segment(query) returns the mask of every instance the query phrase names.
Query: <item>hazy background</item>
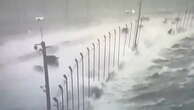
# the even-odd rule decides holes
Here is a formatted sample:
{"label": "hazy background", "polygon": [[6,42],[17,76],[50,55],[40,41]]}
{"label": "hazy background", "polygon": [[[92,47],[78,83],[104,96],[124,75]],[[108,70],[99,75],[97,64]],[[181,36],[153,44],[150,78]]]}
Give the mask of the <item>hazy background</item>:
{"label": "hazy background", "polygon": [[[138,0],[0,0],[0,43],[15,38],[14,36],[20,34],[34,33],[37,32],[37,24],[34,18],[37,16],[44,16],[46,19],[44,25],[45,30],[50,29],[54,29],[66,27],[67,30],[69,26],[70,27],[76,27],[85,26],[95,21],[97,23],[101,20],[111,18],[117,19],[118,18],[120,19],[127,16],[123,13],[127,9],[132,9],[137,7]],[[192,7],[194,3],[194,0],[144,0],[144,4],[143,9],[144,13],[162,12],[167,10],[174,11],[174,10],[179,11],[185,9],[185,7]]]}

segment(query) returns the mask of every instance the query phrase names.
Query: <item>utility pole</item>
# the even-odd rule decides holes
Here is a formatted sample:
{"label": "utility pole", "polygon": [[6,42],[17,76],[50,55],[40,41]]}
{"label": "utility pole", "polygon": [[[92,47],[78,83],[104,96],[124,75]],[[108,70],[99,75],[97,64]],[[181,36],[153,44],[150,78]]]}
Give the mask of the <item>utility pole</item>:
{"label": "utility pole", "polygon": [[50,95],[49,79],[48,70],[48,68],[46,56],[46,46],[44,41],[42,41],[41,44],[42,48],[43,60],[44,65],[45,79],[46,94],[47,102],[47,110],[51,110]]}
{"label": "utility pole", "polygon": [[40,50],[42,50],[43,58],[44,71],[45,75],[45,81],[46,95],[47,109],[47,110],[51,110],[51,107],[50,94],[49,79],[48,68],[47,61],[46,56],[47,58],[46,51],[46,45],[44,41],[43,40],[43,29],[40,24],[42,20],[43,22],[44,18],[45,17],[37,17],[35,18],[38,23],[40,27],[41,41],[41,43],[40,44],[36,44],[34,45],[34,49],[36,49],[38,48],[36,47],[40,45],[42,49]]}

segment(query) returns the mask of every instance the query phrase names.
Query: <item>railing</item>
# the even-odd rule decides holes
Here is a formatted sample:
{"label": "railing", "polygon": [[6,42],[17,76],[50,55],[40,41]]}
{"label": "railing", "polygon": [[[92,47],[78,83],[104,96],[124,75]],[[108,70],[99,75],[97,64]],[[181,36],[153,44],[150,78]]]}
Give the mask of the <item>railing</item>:
{"label": "railing", "polygon": [[[64,83],[59,85],[58,88],[60,94],[53,98],[53,99],[56,104],[57,110],[84,110],[89,109],[89,98],[94,97],[95,93],[94,89],[95,85],[107,82],[107,81],[111,80],[111,77],[114,73],[116,71],[120,68],[122,58],[126,55],[127,51],[130,51],[134,46],[135,44],[137,47],[140,36],[140,29],[137,37],[135,37],[136,32],[134,26],[135,28],[134,22],[132,22],[128,25],[127,23],[125,26],[117,28],[105,35],[104,36],[97,39],[93,42],[89,46],[85,48],[83,52],[80,52],[79,58],[75,58],[74,64],[69,66],[68,69],[69,69],[69,73],[64,74]],[[179,27],[184,28],[188,27],[188,24],[192,24],[192,22],[193,16],[191,20],[190,18],[191,16],[187,9],[180,19],[181,20],[177,19],[174,20],[178,22],[175,25],[177,31]],[[141,21],[140,25],[142,25],[142,20],[144,19],[141,19]]]}
{"label": "railing", "polygon": [[64,110],[84,110],[88,108],[88,99],[94,95],[94,91],[93,88],[96,83],[103,83],[109,80],[110,80],[110,76],[118,69],[119,69],[121,62],[121,57],[125,56],[126,52],[130,50],[130,43],[132,43],[132,32],[133,24],[131,23],[129,28],[127,24],[122,28],[120,27],[117,28],[107,34],[91,43],[92,44],[87,47],[86,47],[84,52],[80,52],[79,58],[75,58],[74,64],[68,67],[69,69],[69,73],[65,74],[64,75],[64,84],[60,84],[58,87],[59,92],[60,90],[60,95],[57,95],[59,96],[53,98],[56,104],[57,109]]}

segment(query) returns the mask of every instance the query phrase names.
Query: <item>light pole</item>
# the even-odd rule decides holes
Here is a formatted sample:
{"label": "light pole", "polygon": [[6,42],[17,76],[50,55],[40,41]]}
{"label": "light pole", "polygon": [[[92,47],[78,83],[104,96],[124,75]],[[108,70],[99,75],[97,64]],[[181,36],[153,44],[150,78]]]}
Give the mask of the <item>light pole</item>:
{"label": "light pole", "polygon": [[62,86],[60,85],[58,85],[59,88],[61,92],[62,96],[62,110],[64,110],[64,91]]}
{"label": "light pole", "polygon": [[41,35],[41,41],[43,41],[43,29],[41,25],[41,23],[44,19],[44,17],[40,16],[36,17],[35,18],[35,19],[37,22],[39,26],[39,30]]}
{"label": "light pole", "polygon": [[69,99],[68,95],[69,97],[68,90],[68,79],[66,75],[64,74],[63,76],[65,80],[66,90],[66,102],[67,100],[66,105],[67,103],[66,107],[67,105],[67,110],[69,109]]}
{"label": "light pole", "polygon": [[43,40],[43,30],[40,24],[40,22],[44,20],[44,17],[37,17],[35,18],[38,23],[40,26],[41,41],[41,43],[40,44],[36,44],[34,45],[34,49],[37,49],[37,45],[38,47],[40,45],[42,49],[43,59],[44,70],[45,76],[45,84],[46,92],[46,96],[47,110],[51,110],[51,107],[50,94],[49,79],[48,68],[47,61],[46,46],[45,42]]}

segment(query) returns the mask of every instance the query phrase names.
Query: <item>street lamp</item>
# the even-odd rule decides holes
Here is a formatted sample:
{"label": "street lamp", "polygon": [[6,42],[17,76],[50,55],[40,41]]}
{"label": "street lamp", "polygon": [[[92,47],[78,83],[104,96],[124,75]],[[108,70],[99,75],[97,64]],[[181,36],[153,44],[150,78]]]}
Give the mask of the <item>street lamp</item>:
{"label": "street lamp", "polygon": [[51,110],[50,94],[49,80],[48,69],[47,60],[46,49],[46,45],[44,41],[43,40],[43,30],[40,24],[40,22],[44,20],[44,17],[35,17],[35,18],[38,23],[40,27],[41,41],[41,43],[40,44],[36,44],[34,45],[34,49],[37,50],[39,45],[40,47],[41,45],[42,51],[41,49],[43,56],[43,61],[45,76],[45,82],[46,94],[47,110]]}
{"label": "street lamp", "polygon": [[35,20],[38,22],[40,34],[41,34],[41,41],[43,41],[43,29],[41,25],[41,23],[44,19],[44,17],[40,16],[36,17],[35,16]]}
{"label": "street lamp", "polygon": [[133,10],[126,10],[123,12],[127,15],[132,15],[136,13],[135,9],[131,9]]}

